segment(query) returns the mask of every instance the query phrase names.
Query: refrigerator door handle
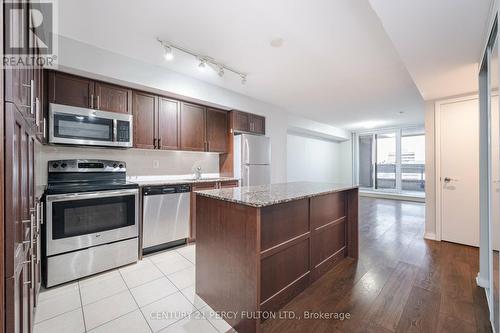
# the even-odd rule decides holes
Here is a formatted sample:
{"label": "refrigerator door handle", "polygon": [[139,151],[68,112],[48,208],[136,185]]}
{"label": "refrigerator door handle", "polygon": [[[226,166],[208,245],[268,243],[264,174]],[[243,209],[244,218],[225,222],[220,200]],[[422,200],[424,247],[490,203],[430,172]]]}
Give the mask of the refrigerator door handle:
{"label": "refrigerator door handle", "polygon": [[250,184],[250,180],[249,178],[250,174],[249,169],[250,169],[248,165],[244,165],[243,176],[243,186],[249,186]]}

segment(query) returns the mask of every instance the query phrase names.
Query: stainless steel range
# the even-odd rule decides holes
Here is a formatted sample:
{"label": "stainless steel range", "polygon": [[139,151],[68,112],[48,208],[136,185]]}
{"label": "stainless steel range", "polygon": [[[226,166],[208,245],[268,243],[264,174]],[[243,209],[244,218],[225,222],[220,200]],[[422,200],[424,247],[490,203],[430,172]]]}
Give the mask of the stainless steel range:
{"label": "stainless steel range", "polygon": [[102,160],[58,160],[49,162],[48,171],[48,185],[46,193],[46,224],[44,230],[44,243],[45,261],[44,269],[45,285],[49,287],[137,261],[138,255],[139,188],[137,184],[126,181],[126,162]]}

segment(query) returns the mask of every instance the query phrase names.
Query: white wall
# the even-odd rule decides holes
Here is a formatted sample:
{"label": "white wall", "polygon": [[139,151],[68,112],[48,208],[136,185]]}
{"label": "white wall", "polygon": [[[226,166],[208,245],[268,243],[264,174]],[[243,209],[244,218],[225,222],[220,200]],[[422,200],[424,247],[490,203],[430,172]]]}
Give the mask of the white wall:
{"label": "white wall", "polygon": [[321,138],[308,136],[296,133],[288,133],[287,138],[287,181],[319,181],[339,183],[352,183],[350,141],[341,143]]}
{"label": "white wall", "polygon": [[[148,150],[136,149],[112,149],[71,147],[67,146],[44,145],[41,146],[37,160],[38,165],[37,170],[37,184],[41,185],[46,184],[48,161],[60,159],[101,159],[125,161],[127,164],[127,176],[166,175],[180,175],[193,174],[196,167],[200,166],[203,173],[219,173],[219,158],[218,154],[212,153],[192,152],[170,151]],[[154,169],[153,165],[153,161],[158,161],[159,167]]]}

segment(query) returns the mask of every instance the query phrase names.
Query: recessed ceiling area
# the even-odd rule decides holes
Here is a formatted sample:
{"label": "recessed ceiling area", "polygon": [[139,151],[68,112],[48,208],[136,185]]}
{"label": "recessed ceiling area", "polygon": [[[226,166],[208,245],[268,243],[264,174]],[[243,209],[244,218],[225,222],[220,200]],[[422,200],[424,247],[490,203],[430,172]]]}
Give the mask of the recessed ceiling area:
{"label": "recessed ceiling area", "polygon": [[[162,66],[197,79],[276,105],[291,113],[342,128],[359,129],[376,122],[378,126],[423,123],[423,99],[404,63],[368,0],[318,0],[313,3],[306,0],[244,1],[224,0],[203,1],[161,0],[136,1],[128,0],[66,0],[59,2],[59,33],[64,36],[148,63]],[[157,37],[205,55],[248,74],[248,81],[242,86],[240,78],[233,75],[218,76],[216,70],[199,71],[197,59],[185,54],[175,52],[172,61],[166,61]]]}
{"label": "recessed ceiling area", "polygon": [[391,39],[424,99],[429,100],[478,91],[478,69],[484,42],[487,35],[489,14],[494,1],[490,0],[429,0],[407,1],[368,0],[379,17],[387,33]]}

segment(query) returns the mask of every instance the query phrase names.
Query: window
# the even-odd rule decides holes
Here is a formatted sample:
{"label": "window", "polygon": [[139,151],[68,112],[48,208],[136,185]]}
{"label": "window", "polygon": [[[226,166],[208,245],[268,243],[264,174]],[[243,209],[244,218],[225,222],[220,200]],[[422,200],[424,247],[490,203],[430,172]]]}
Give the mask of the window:
{"label": "window", "polygon": [[401,190],[404,191],[425,192],[425,135],[419,131],[407,131],[403,130],[401,136]]}
{"label": "window", "polygon": [[375,189],[396,189],[396,132],[391,133],[381,134],[375,134],[376,142],[376,176]]}
{"label": "window", "polygon": [[423,128],[402,128],[404,129],[387,130],[383,130],[360,134],[358,137],[358,167],[359,171],[358,178],[360,186],[365,189],[403,193],[423,194],[425,190],[425,137]]}

